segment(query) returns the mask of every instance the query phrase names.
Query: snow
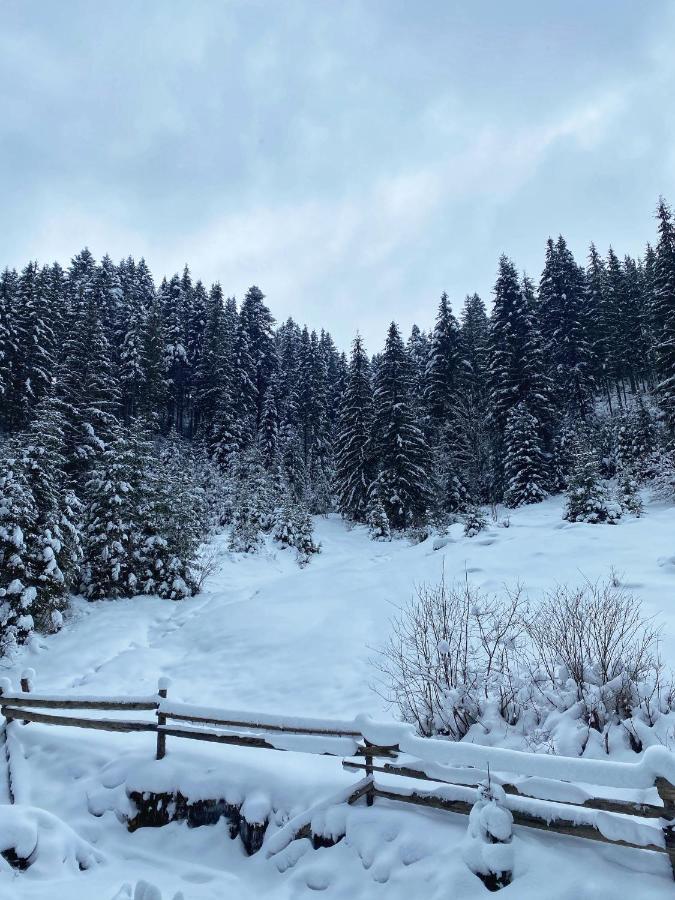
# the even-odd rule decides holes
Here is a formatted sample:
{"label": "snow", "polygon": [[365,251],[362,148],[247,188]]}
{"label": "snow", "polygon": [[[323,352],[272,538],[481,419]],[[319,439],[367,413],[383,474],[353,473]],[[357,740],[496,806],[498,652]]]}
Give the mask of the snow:
{"label": "snow", "polygon": [[[178,603],[149,597],[91,603],[78,599],[59,633],[34,639],[3,671],[16,695],[21,673],[29,666],[36,671],[33,690],[43,694],[156,698],[158,679],[170,679],[165,710],[196,715],[205,709],[256,728],[256,718],[307,726],[310,719],[335,728],[356,723],[374,743],[395,743],[429,770],[470,765],[499,774],[512,765],[535,794],[562,801],[596,794],[584,779],[614,788],[648,788],[659,773],[675,781],[675,762],[666,747],[649,747],[639,760],[630,750],[619,751],[612,766],[589,759],[525,755],[512,748],[505,732],[501,748],[423,740],[399,722],[374,690],[373,655],[386,636],[394,607],[406,603],[418,583],[466,578],[488,592],[520,582],[532,598],[559,583],[606,578],[614,567],[622,584],[642,598],[647,612],[664,624],[662,649],[667,662],[675,666],[675,507],[648,503],[641,519],[625,516],[613,526],[564,522],[561,497],[510,512],[508,529],[492,523],[471,539],[454,525],[442,546],[433,536],[412,547],[409,541],[372,542],[365,527],[348,528],[335,515],[314,520],[322,550],[304,569],[269,542],[260,553],[247,556],[228,552],[225,533],[215,540],[223,563],[199,596]],[[166,759],[154,761],[155,735],[94,732],[14,722],[9,730],[21,796],[11,824],[0,818],[0,834],[20,831],[27,843],[39,828],[54,836],[46,860],[62,850],[64,862],[19,873],[0,870],[0,900],[130,898],[143,880],[166,900],[181,891],[186,900],[312,897],[316,891],[333,898],[483,897],[486,889],[461,858],[468,818],[377,799],[373,807],[343,805],[363,774],[343,770],[339,759],[320,755],[334,739],[314,736],[319,756],[296,753],[310,738],[263,734],[286,752],[207,745],[168,736]],[[624,895],[660,899],[672,896],[672,880],[666,856],[515,827],[511,845],[514,879],[505,896],[528,900],[541,897],[541,884],[552,900],[616,897],[618,871]],[[191,798],[227,797],[247,804],[247,816],[271,819],[263,851],[247,859],[239,841],[229,840],[226,821],[190,830],[184,822],[128,833],[120,819],[130,812],[128,791],[179,790]],[[583,820],[637,843],[660,834],[653,823],[640,825],[586,809]],[[293,830],[310,822],[327,837],[346,836],[335,847],[313,850],[309,841],[291,841]],[[509,809],[527,809],[541,800],[508,797]],[[72,862],[88,852],[97,863],[82,871]],[[439,791],[476,797],[471,788],[445,787]],[[573,782],[568,791],[553,782],[561,777]],[[381,776],[400,787],[407,779]],[[352,742],[335,746],[347,755]]]}

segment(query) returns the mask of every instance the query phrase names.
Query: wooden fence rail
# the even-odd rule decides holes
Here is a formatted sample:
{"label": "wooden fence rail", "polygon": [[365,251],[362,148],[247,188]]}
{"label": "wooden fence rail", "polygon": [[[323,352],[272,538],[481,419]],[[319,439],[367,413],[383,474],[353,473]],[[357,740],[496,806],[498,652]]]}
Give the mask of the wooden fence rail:
{"label": "wooden fence rail", "polygon": [[[364,797],[370,806],[377,798],[468,815],[477,796],[477,790],[488,774],[503,787],[515,825],[667,854],[675,877],[675,785],[661,773],[652,775],[650,767],[606,761],[551,758],[549,763],[531,758],[535,755],[467,745],[449,751],[448,742],[405,737],[400,746],[382,739],[398,733],[395,726],[368,724],[247,713],[195,706],[168,701],[168,680],[161,678],[157,695],[138,697],[96,697],[33,693],[29,678],[22,678],[22,692],[12,693],[7,682],[0,682],[0,712],[5,718],[5,744],[10,802],[14,801],[9,733],[20,721],[116,732],[155,732],[157,760],[166,756],[166,738],[181,738],[250,748],[285,751],[284,736],[292,737],[292,751],[341,757],[343,768],[366,775],[347,802]],[[600,796],[584,796],[593,786],[644,789],[649,786],[656,788],[661,804]],[[94,710],[106,712],[154,711],[155,720],[83,717],[67,713],[71,710]],[[376,782],[375,774],[427,782],[436,786],[420,790]],[[634,820],[633,841],[618,836],[620,824],[628,816]],[[599,814],[611,817],[612,826],[606,834],[595,817]],[[554,772],[573,773],[574,781],[584,782],[584,790]],[[526,779],[516,784],[502,775],[506,772]],[[534,788],[527,788],[530,775],[538,779]],[[541,796],[549,785],[552,797]],[[63,715],[39,710],[64,710]],[[295,836],[300,836],[307,827],[306,822]],[[572,799],[564,797],[565,791],[571,791]],[[664,766],[670,774],[674,764]],[[392,760],[376,765],[375,760]]]}

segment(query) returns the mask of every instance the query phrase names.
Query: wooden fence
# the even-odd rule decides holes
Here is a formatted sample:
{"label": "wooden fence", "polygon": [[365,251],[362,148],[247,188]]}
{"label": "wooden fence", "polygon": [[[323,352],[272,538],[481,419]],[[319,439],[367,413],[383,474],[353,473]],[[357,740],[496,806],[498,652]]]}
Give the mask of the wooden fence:
{"label": "wooden fence", "polygon": [[[675,788],[670,755],[664,757],[669,778],[643,761],[633,764],[540,755],[430,739],[411,738],[401,744],[384,742],[381,735],[396,734],[398,726],[267,715],[255,715],[173,702],[168,699],[168,680],[160,679],[157,695],[133,697],[87,697],[32,693],[29,678],[23,678],[20,692],[11,693],[6,682],[0,689],[0,712],[5,718],[5,739],[10,801],[13,797],[10,735],[19,722],[121,732],[153,732],[156,736],[156,759],[165,757],[167,738],[178,738],[277,751],[289,750],[340,757],[344,768],[363,776],[354,790],[343,798],[352,804],[364,796],[370,806],[377,798],[468,815],[476,799],[479,785],[489,776],[503,787],[515,825],[668,855],[675,878]],[[292,839],[307,835],[312,809],[290,822],[273,839],[274,853]],[[655,787],[660,803],[639,802],[606,795],[614,788],[642,790]],[[153,712],[155,719],[101,718],[67,714],[71,709],[104,712]],[[417,789],[395,785],[396,777],[425,783],[428,787]],[[622,830],[628,816],[630,828]],[[375,777],[385,774],[386,783]]]}

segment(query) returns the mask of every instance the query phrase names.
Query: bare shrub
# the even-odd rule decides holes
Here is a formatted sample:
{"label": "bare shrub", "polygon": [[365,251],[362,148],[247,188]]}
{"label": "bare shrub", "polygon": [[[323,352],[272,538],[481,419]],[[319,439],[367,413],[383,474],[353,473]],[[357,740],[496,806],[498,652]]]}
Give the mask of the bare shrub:
{"label": "bare shrub", "polygon": [[443,734],[459,741],[479,719],[488,702],[493,702],[508,721],[517,719],[516,698],[518,687],[515,662],[518,655],[526,608],[520,587],[500,598],[485,594],[467,583],[447,585],[444,576],[438,586],[422,585],[417,589],[416,596],[393,620],[390,637],[373,662],[380,675],[378,693],[397,708],[403,720],[414,724],[422,735]]}
{"label": "bare shrub", "polygon": [[618,584],[614,576],[605,582],[587,582],[578,587],[559,586],[547,594],[541,605],[530,618],[528,628],[540,674],[532,681],[550,698],[552,690],[562,696],[571,689],[575,692],[575,699],[583,704],[585,715],[590,726],[601,732],[612,716],[622,721],[630,717],[638,706],[646,704],[655,691],[660,695],[665,688],[658,650],[659,629],[643,614],[640,601]]}
{"label": "bare shrub", "polygon": [[222,567],[222,556],[217,547],[212,545],[204,545],[201,549],[198,560],[193,567],[193,572],[196,578],[196,592],[201,592],[207,579],[219,572]]}

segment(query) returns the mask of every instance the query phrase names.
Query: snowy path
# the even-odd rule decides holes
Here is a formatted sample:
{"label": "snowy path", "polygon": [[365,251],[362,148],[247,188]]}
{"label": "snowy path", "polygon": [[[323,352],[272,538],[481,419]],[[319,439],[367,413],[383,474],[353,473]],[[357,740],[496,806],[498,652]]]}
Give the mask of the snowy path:
{"label": "snowy path", "polygon": [[[336,516],[316,521],[324,552],[300,571],[291,552],[274,550],[261,557],[235,557],[228,553],[224,536],[218,537],[222,566],[199,597],[180,603],[148,598],[90,604],[79,600],[65,630],[26,649],[6,673],[16,683],[23,667],[33,666],[37,690],[97,694],[143,694],[153,692],[160,674],[172,678],[171,697],[189,702],[276,713],[345,717],[364,711],[383,717],[391,714],[370,687],[373,677],[369,648],[385,639],[393,607],[407,602],[416,583],[437,581],[444,566],[447,579],[465,577],[490,591],[520,581],[533,598],[556,582],[605,577],[613,567],[664,625],[664,655],[675,665],[675,509],[650,504],[643,519],[626,519],[615,526],[570,525],[562,521],[560,499],[510,513],[510,527],[495,526],[470,540],[454,525],[449,545],[434,552],[431,540],[414,547],[403,541],[381,544],[370,541],[362,528],[348,530]],[[245,859],[238,844],[227,842],[223,826],[191,830],[180,824],[128,834],[109,810],[99,819],[91,815],[101,776],[113,762],[135,754],[151,760],[154,743],[149,735],[119,735],[33,726],[22,732],[31,802],[52,811],[105,854],[105,866],[49,884],[22,875],[8,890],[0,872],[0,900],[113,899],[122,882],[143,877],[160,885],[170,899],[179,888],[188,900],[213,900],[229,896],[287,898],[314,896],[315,885],[326,884],[325,897],[447,897],[448,878],[462,897],[482,897],[485,888],[466,869],[455,850],[467,827],[462,817],[404,813],[383,807],[367,813],[373,826],[331,850],[318,851],[283,876],[261,858]],[[663,877],[663,860],[634,853],[523,832],[515,852],[524,867],[508,896],[532,899],[551,868],[565,873],[549,896],[563,900],[614,897],[617,865],[626,891],[637,897],[667,897],[673,884]],[[290,783],[314,777],[323,766],[322,784],[344,777],[329,760],[284,754],[281,770]],[[210,766],[244,766],[243,751],[209,746],[196,750]],[[193,748],[175,741],[170,753],[191,753]],[[651,872],[649,893],[641,893],[645,872]]]}

